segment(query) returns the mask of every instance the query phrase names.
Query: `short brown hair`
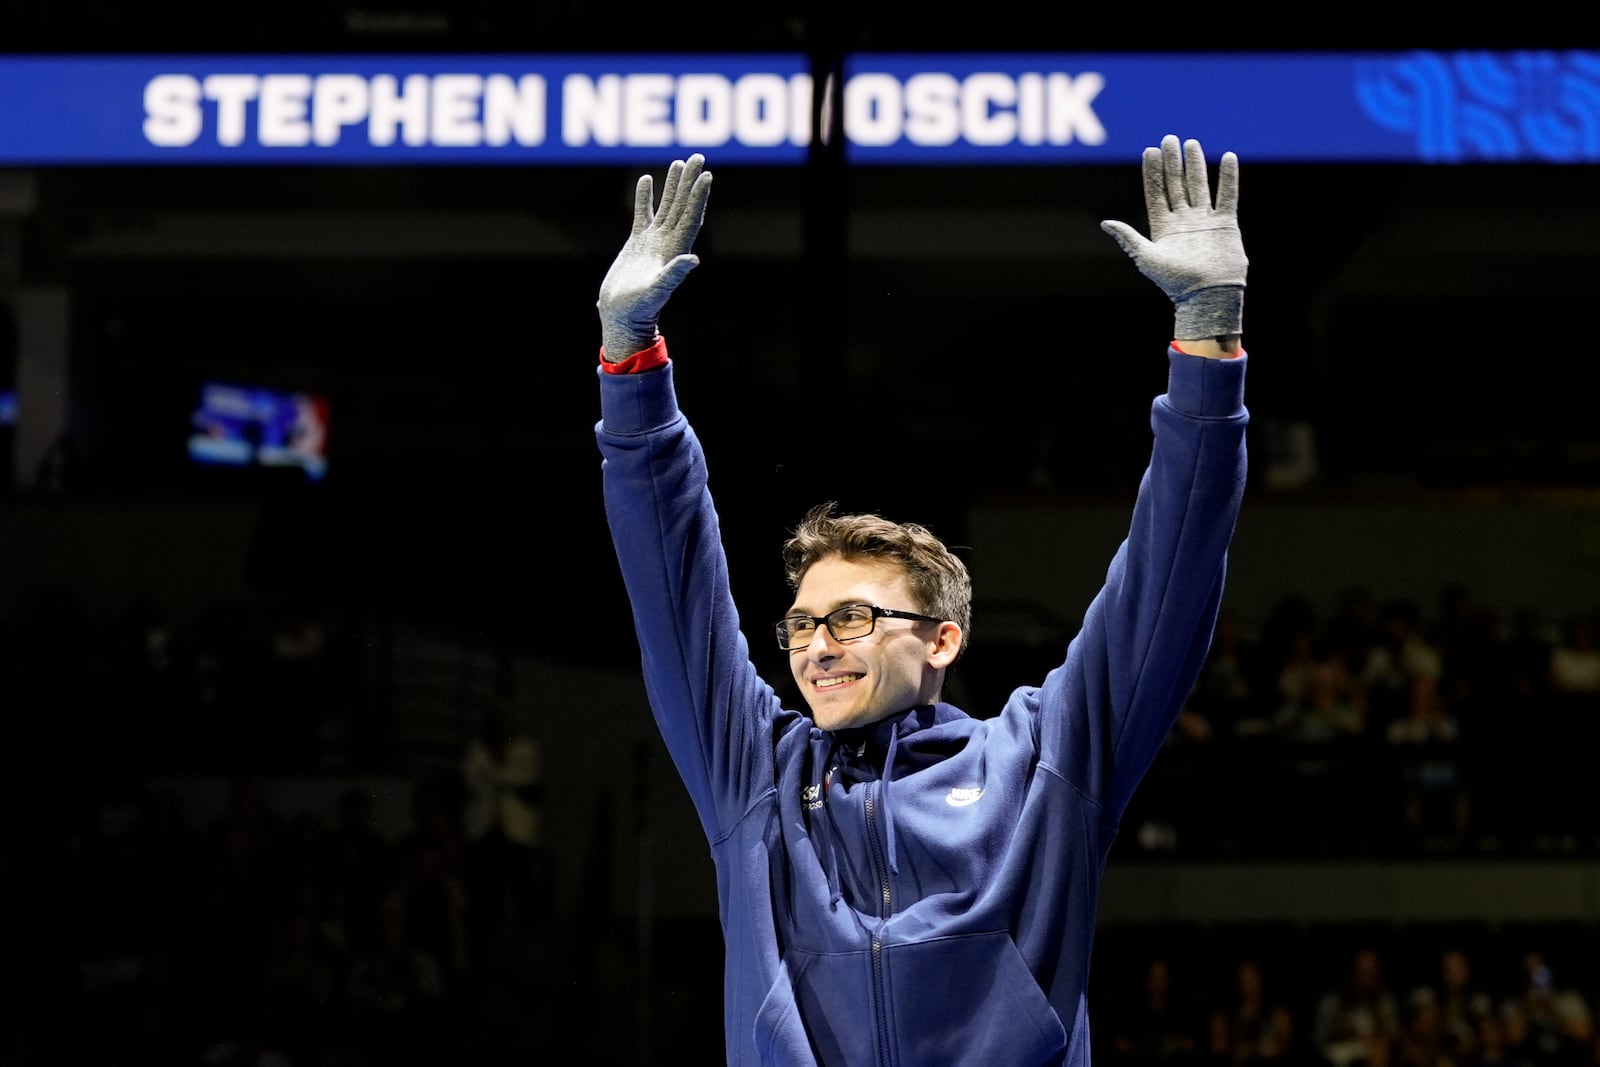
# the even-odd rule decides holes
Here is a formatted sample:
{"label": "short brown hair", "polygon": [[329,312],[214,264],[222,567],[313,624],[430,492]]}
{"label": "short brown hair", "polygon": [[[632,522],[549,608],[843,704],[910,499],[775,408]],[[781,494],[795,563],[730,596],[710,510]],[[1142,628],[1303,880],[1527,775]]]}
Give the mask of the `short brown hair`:
{"label": "short brown hair", "polygon": [[972,591],[969,573],[964,563],[926,527],[915,523],[898,523],[872,513],[835,515],[835,502],[813,506],[783,546],[783,558],[789,587],[795,591],[809,567],[830,555],[851,561],[876,561],[898,566],[908,578],[918,611],[957,623],[963,632],[962,651],[966,648],[970,627]]}

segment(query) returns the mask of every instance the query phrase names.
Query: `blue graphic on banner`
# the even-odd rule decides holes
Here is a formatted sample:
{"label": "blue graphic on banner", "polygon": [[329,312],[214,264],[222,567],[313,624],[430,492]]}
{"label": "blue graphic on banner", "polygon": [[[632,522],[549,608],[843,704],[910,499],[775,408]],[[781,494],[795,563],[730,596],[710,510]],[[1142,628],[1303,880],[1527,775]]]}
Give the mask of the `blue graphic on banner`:
{"label": "blue graphic on banner", "polygon": [[[808,63],[802,55],[676,55],[0,57],[0,166],[590,164],[651,166],[701,150],[717,164],[799,165],[812,142],[814,93]],[[1600,161],[1600,51],[1478,52],[1157,54],[860,54],[847,58],[839,91],[848,160],[857,165],[1122,164],[1171,131],[1261,163],[1583,163]]]}
{"label": "blue graphic on banner", "polygon": [[1504,54],[1472,52],[1446,56],[1421,52],[1396,59],[1364,61],[1358,70],[1356,86],[1362,109],[1384,128],[1409,135],[1423,162],[1502,161],[1593,162],[1600,158],[1600,52],[1519,52]]}

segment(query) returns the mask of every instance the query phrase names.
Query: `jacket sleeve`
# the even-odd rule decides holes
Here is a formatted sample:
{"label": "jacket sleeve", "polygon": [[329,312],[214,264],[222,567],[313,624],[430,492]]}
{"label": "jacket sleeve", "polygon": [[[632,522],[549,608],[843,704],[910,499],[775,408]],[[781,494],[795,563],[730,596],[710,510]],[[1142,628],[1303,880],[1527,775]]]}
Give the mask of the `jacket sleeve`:
{"label": "jacket sleeve", "polygon": [[1247,356],[1224,360],[1200,358],[1169,349],[1169,389],[1152,403],[1153,454],[1141,482],[1128,534],[1112,558],[1103,586],[1087,610],[1081,630],[1068,646],[1065,662],[1047,677],[1039,693],[1041,759],[1099,805],[1103,822],[1113,826],[1168,735],[1207,654],[1221,600],[1227,557],[1245,484],[1246,464],[1244,431],[1249,416],[1242,401]]}
{"label": "jacket sleeve", "polygon": [[718,521],[708,487],[705,457],[694,432],[677,407],[670,364],[637,374],[600,374],[602,417],[595,430],[602,455],[603,489],[608,524],[631,605],[648,699],[663,740],[692,798],[709,841],[716,842],[772,783],[772,732],[781,707],[776,693],[756,674],[732,599]]}

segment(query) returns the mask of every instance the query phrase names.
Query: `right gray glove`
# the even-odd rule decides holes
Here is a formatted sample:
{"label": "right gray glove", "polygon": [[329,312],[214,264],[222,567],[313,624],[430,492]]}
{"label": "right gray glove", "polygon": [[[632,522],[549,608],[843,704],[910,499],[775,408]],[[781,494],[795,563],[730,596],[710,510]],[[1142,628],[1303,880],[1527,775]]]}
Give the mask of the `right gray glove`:
{"label": "right gray glove", "polygon": [[647,173],[637,181],[632,233],[602,280],[597,304],[602,330],[602,355],[608,362],[619,362],[654,344],[658,337],[658,316],[674,289],[700,261],[690,250],[702,226],[713,174],[703,170],[704,156],[697,153],[671,163],[664,182],[659,210],[653,207],[653,178]]}
{"label": "right gray glove", "polygon": [[1155,281],[1172,301],[1175,312],[1174,339],[1189,340],[1242,333],[1242,306],[1248,262],[1237,221],[1238,163],[1235,153],[1227,152],[1221,158],[1215,207],[1211,201],[1205,158],[1201,145],[1193,138],[1182,143],[1170,133],[1163,138],[1160,148],[1146,147],[1142,159],[1144,190],[1151,236],[1148,240],[1121,221],[1102,221],[1101,228],[1115,239],[1144,275]]}

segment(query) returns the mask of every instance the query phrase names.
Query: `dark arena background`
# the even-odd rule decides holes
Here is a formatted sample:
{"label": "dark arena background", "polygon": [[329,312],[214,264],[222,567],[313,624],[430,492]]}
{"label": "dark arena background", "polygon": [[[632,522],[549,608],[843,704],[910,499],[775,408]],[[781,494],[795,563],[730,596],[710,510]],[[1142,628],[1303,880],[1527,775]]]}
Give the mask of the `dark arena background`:
{"label": "dark arena background", "polygon": [[[683,151],[491,165],[353,158],[345,164],[17,156],[0,166],[0,748],[7,799],[0,843],[0,1063],[273,1067],[720,1063],[721,948],[708,847],[651,721],[600,500],[595,294],[629,227],[633,182]],[[1281,118],[1205,114],[1207,154],[1240,147],[1251,473],[1213,653],[1171,740],[1135,796],[1107,867],[1089,996],[1101,1067],[1600,1065],[1600,646],[1600,365],[1592,341],[1600,266],[1600,54],[1587,52],[1569,81],[1511,96],[1510,113],[1531,115],[1557,94],[1565,157],[1317,158],[1335,132],[1301,131],[1271,86],[1229,88]],[[1137,153],[1165,133],[1192,134],[1155,98],[1127,152],[1085,160],[853,164],[821,143],[781,159],[705,151],[716,178],[696,269],[664,313],[684,406],[704,440],[747,634],[788,605],[777,549],[806,507],[826,498],[928,524],[965,554],[976,588],[974,645],[955,675],[955,701],[981,717],[1057,662],[1120,539],[1149,447],[1149,401],[1164,386],[1170,307],[1097,226],[1106,217],[1145,227]],[[1330,53],[1523,53],[1593,47],[1562,19],[1506,10],[1481,25],[1408,23],[1380,5],[1249,19],[1224,7],[1020,12],[1003,5],[688,6],[362,0],[282,5],[61,1],[5,6],[0,132],[66,130],[69,97],[109,131],[120,105],[17,75],[23,60],[269,56],[279,67],[327,56],[491,57],[786,56],[823,75],[857,55],[1275,56],[1288,72]],[[473,760],[496,725],[518,739],[523,827],[510,844],[485,836]],[[786,663],[757,638],[757,665],[782,689]],[[1259,158],[1240,145],[1309,144],[1304,157]],[[272,450],[288,424],[326,433]],[[1265,1042],[1241,1019],[1276,1019]]]}

